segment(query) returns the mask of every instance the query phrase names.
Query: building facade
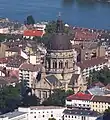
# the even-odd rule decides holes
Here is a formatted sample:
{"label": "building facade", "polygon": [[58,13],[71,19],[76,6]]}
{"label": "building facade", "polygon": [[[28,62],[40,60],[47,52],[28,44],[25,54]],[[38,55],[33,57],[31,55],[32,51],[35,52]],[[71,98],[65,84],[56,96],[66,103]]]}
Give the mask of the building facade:
{"label": "building facade", "polygon": [[42,120],[48,120],[50,118],[55,118],[57,120],[62,120],[63,114],[63,112],[65,108],[61,107],[53,106],[34,106],[36,107],[23,108],[19,108],[17,109],[21,112],[27,112],[28,114],[28,119],[31,120],[37,120],[35,119]]}

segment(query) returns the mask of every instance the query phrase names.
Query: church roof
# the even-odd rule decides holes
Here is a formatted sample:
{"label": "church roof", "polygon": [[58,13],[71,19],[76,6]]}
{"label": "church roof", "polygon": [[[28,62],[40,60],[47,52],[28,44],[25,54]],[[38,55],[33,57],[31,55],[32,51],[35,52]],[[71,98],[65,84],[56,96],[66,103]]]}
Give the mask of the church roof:
{"label": "church roof", "polygon": [[69,83],[69,85],[73,86],[75,81],[78,80],[79,74],[73,74]]}
{"label": "church roof", "polygon": [[[49,82],[55,86],[58,82],[60,82],[54,75],[50,75],[46,77],[46,78]],[[61,83],[60,84],[61,86]]]}
{"label": "church roof", "polygon": [[54,33],[50,39],[48,45],[48,49],[51,50],[68,50],[72,49],[72,44],[71,44],[69,35],[65,33]]}

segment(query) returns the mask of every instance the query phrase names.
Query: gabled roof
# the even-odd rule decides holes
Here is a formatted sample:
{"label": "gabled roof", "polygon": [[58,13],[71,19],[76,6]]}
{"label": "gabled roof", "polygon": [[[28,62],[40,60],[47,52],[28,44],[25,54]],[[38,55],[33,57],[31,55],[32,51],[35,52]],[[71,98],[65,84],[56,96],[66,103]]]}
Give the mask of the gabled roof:
{"label": "gabled roof", "polygon": [[42,37],[44,33],[42,32],[44,31],[38,30],[25,30],[23,35],[26,36],[33,36]]}
{"label": "gabled roof", "polygon": [[80,92],[75,94],[74,94],[67,97],[67,100],[91,100],[92,96],[93,95],[82,93],[84,92]]}

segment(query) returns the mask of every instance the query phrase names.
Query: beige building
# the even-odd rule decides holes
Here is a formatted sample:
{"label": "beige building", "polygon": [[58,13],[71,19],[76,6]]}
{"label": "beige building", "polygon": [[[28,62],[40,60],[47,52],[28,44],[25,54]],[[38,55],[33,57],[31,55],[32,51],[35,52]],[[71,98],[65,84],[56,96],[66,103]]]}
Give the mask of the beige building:
{"label": "beige building", "polygon": [[91,110],[92,110],[102,113],[107,109],[110,107],[110,96],[94,96],[91,101],[90,103],[91,105]]}

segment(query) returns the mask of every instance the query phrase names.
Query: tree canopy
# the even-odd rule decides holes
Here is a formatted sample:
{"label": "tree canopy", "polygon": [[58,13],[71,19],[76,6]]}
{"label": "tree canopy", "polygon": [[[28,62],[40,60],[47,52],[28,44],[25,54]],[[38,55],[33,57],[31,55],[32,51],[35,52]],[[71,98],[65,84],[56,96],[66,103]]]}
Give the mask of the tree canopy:
{"label": "tree canopy", "polygon": [[35,21],[32,15],[31,15],[27,17],[27,24],[29,25],[33,24],[31,25],[35,24]]}
{"label": "tree canopy", "polygon": [[99,81],[106,85],[106,84],[110,83],[110,71],[106,66],[105,68],[100,70],[101,71],[97,71],[93,70],[93,72],[90,72],[89,78],[91,81],[91,83],[95,82],[99,82]]}
{"label": "tree canopy", "polygon": [[47,105],[52,106],[50,105],[55,106],[64,106],[65,105],[65,101],[66,97],[74,93],[73,92],[72,90],[67,91],[60,89],[56,89],[53,91],[53,95],[52,93],[49,98],[42,103],[44,105],[45,105],[49,106]]}

